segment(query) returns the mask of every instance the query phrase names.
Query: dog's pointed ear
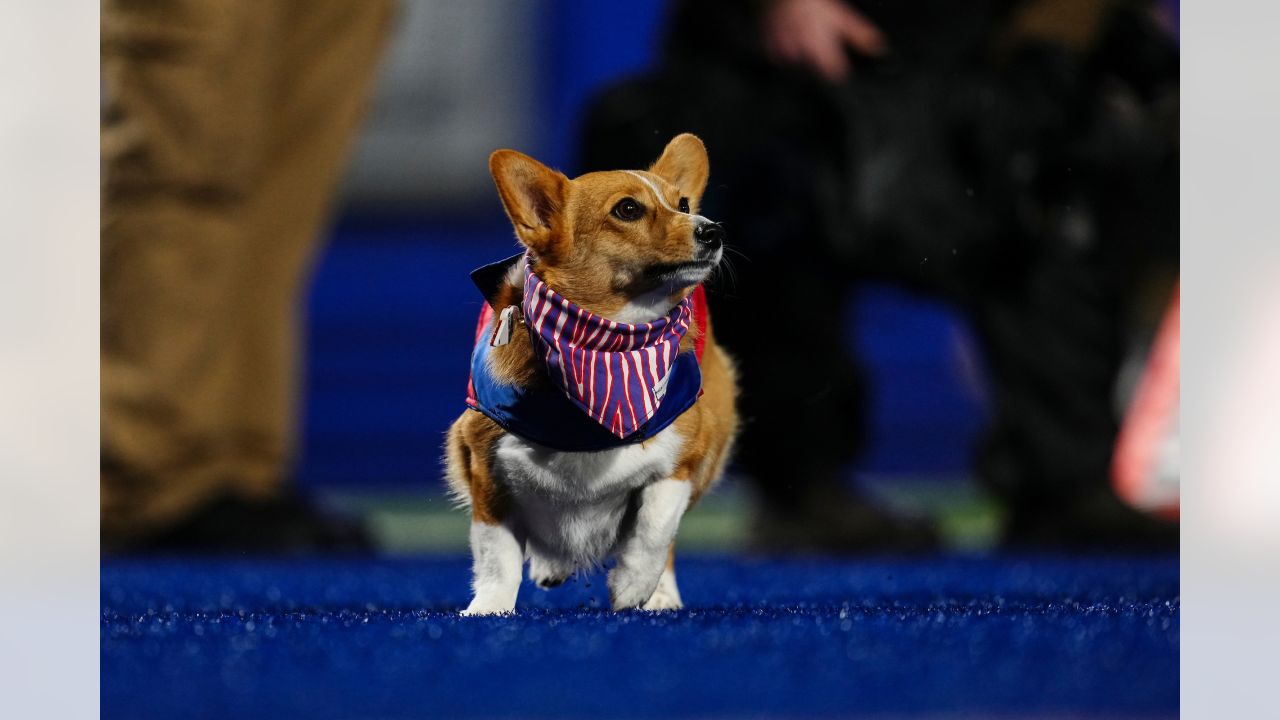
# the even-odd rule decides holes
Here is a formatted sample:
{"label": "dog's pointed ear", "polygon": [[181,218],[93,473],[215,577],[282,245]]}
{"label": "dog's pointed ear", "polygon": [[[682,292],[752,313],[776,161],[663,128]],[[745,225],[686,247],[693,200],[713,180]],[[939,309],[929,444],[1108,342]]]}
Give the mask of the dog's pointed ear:
{"label": "dog's pointed ear", "polygon": [[502,202],[520,241],[540,256],[554,255],[568,236],[560,215],[567,197],[570,181],[562,174],[517,151],[504,149],[491,153],[489,167]]}
{"label": "dog's pointed ear", "polygon": [[665,148],[660,158],[650,167],[649,171],[661,177],[679,188],[682,195],[688,198],[691,206],[695,211],[704,192],[709,176],[709,161],[706,149],[702,141],[695,134],[683,133],[672,139]]}

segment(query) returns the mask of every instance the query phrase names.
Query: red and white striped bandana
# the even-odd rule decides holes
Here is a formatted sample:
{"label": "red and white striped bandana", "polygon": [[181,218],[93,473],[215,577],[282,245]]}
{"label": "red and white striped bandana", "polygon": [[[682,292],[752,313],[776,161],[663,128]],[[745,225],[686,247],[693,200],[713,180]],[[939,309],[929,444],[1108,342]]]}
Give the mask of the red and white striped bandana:
{"label": "red and white striped bandana", "polygon": [[537,355],[544,361],[548,376],[575,405],[617,437],[624,439],[631,435],[655,414],[665,395],[668,373],[677,357],[681,340],[688,330],[692,319],[692,299],[686,298],[665,317],[649,323],[637,324],[618,323],[594,314],[576,305],[553,290],[535,274],[526,258],[522,311]]}

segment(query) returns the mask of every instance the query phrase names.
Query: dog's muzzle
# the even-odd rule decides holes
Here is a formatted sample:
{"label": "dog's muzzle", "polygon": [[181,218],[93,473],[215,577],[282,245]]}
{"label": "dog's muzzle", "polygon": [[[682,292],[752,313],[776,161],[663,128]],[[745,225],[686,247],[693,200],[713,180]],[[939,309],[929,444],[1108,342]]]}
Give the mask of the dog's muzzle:
{"label": "dog's muzzle", "polygon": [[717,250],[722,247],[725,233],[723,227],[718,223],[703,218],[694,229],[693,235],[696,242],[704,252]]}

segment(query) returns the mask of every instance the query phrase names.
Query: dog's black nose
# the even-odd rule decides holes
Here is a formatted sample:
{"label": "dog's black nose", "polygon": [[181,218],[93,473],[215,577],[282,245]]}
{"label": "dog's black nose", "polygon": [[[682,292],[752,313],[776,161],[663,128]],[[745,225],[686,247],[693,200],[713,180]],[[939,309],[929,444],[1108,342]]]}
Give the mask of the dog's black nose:
{"label": "dog's black nose", "polygon": [[716,248],[722,245],[724,236],[724,230],[722,226],[717,223],[707,221],[699,225],[694,232],[694,238],[700,244]]}

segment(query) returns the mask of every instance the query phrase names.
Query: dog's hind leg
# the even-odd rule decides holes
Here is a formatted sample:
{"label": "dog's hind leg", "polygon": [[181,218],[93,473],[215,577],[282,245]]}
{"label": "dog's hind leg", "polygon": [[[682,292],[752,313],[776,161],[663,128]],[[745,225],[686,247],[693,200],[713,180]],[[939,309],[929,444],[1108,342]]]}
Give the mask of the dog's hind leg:
{"label": "dog's hind leg", "polygon": [[473,600],[462,614],[467,615],[481,615],[513,612],[522,576],[523,560],[523,548],[521,542],[508,523],[490,524],[473,519],[470,534],[471,550],[473,558]]}
{"label": "dog's hind leg", "polygon": [[495,482],[490,464],[491,446],[501,431],[488,420],[475,420],[481,416],[464,415],[449,433],[448,464],[451,482],[458,494],[465,492],[471,508],[470,544],[473,563],[473,598],[463,615],[480,615],[513,612],[523,572],[525,538],[513,515],[506,492]]}

